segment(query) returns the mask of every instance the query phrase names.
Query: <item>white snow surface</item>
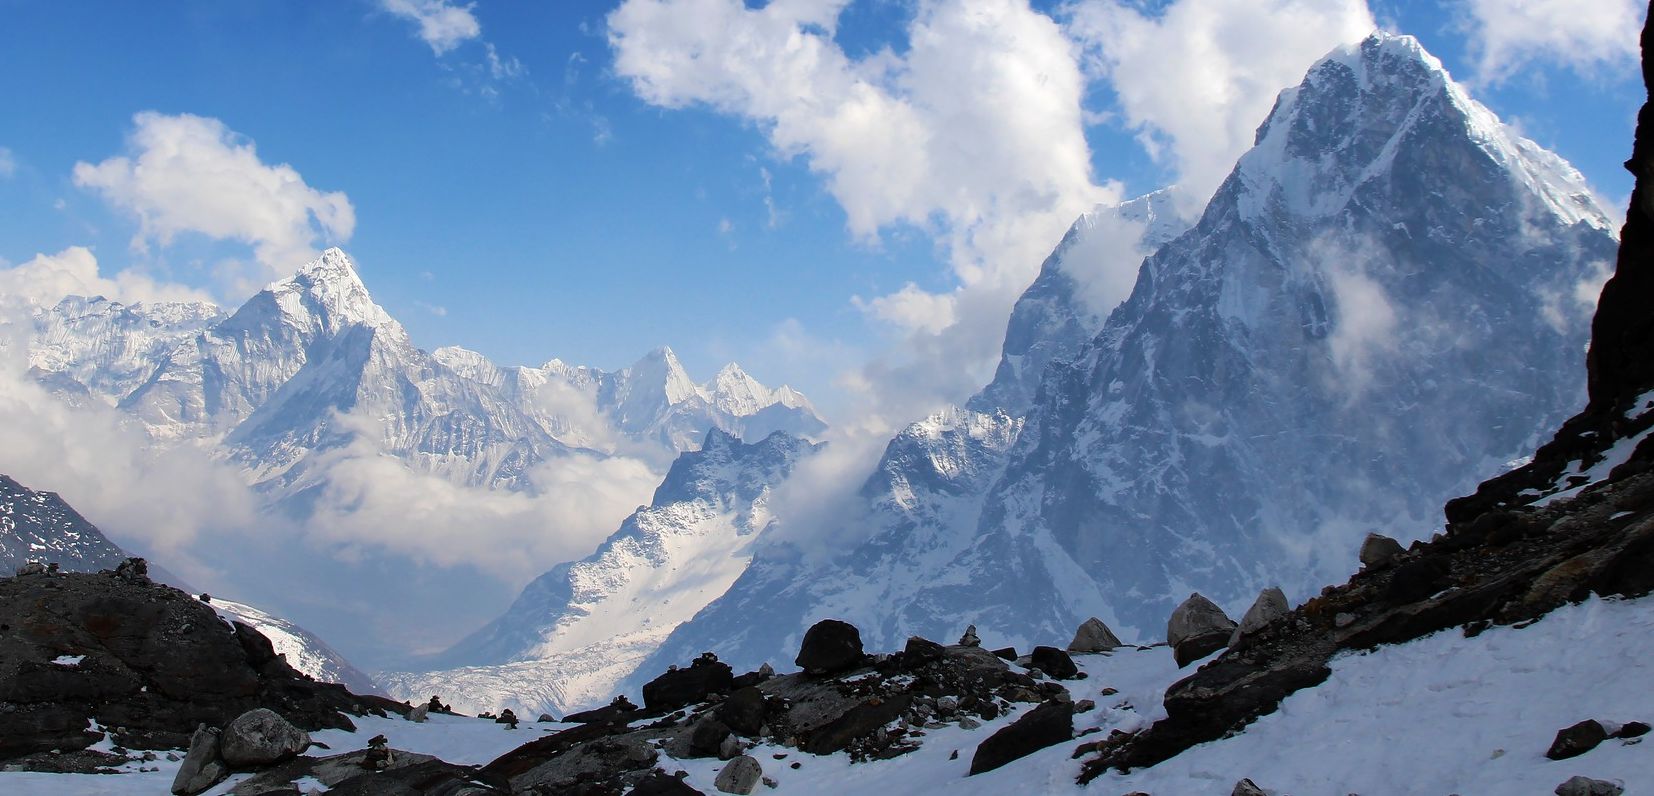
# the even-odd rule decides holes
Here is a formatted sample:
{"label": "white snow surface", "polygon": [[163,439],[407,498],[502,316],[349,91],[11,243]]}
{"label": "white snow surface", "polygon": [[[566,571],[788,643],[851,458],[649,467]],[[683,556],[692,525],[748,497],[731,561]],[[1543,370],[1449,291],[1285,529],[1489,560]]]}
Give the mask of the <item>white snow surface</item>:
{"label": "white snow surface", "polygon": [[[1646,687],[1654,666],[1654,600],[1592,600],[1559,609],[1527,628],[1498,627],[1468,639],[1456,628],[1400,645],[1334,658],[1329,681],[1286,698],[1279,709],[1234,736],[1199,746],[1153,768],[1106,774],[1083,789],[1074,783],[1082,763],[1070,757],[1075,745],[1118,729],[1133,731],[1165,715],[1159,703],[1165,688],[1194,669],[1176,669],[1165,647],[1074,657],[1089,678],[1068,683],[1075,699],[1093,699],[1098,709],[1076,716],[1075,729],[1101,732],[1038,752],[990,773],[965,777],[975,745],[1022,713],[1009,714],[968,733],[955,726],[929,731],[920,750],[893,760],[851,764],[845,752],[820,758],[767,744],[748,751],[778,783],[777,796],[858,793],[923,794],[1087,793],[1228,794],[1236,781],[1248,777],[1273,794],[1342,796],[1349,793],[1490,796],[1545,793],[1574,775],[1621,781],[1635,794],[1654,782],[1654,747],[1614,740],[1571,760],[1552,761],[1543,756],[1557,730],[1586,719],[1617,723],[1654,718],[1654,691]],[[326,731],[315,736],[339,752],[362,748],[373,734],[384,733],[394,748],[433,754],[455,763],[480,764],[561,725],[525,723],[514,733],[486,720],[433,716],[426,725],[393,719],[358,719],[358,732]],[[161,793],[179,765],[161,760],[155,773],[97,776],[0,773],[0,791],[22,794]],[[660,759],[658,767],[689,772],[688,784],[710,794],[720,761]],[[1105,686],[1120,693],[1103,697]]]}
{"label": "white snow surface", "polygon": [[254,628],[268,638],[277,654],[285,656],[288,664],[300,672],[320,681],[345,684],[355,694],[375,694],[381,692],[370,676],[360,671],[340,654],[314,634],[290,621],[245,604],[214,597],[209,604],[221,617],[230,620],[238,620]]}

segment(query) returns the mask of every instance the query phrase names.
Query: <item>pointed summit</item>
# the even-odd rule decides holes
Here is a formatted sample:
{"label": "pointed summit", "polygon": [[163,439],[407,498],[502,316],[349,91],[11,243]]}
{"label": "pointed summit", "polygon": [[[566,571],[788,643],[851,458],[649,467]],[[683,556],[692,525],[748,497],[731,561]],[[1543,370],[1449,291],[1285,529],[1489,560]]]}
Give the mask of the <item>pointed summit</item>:
{"label": "pointed summit", "polygon": [[739,417],[750,415],[775,402],[772,392],[732,362],[724,366],[711,381],[700,387],[718,410]]}
{"label": "pointed summit", "polygon": [[314,322],[314,331],[329,336],[350,325],[376,327],[392,323],[390,316],[374,302],[348,255],[336,246],[325,251],[317,259],[303,265],[294,275],[270,284],[248,304],[254,303],[268,293],[285,317],[298,321],[301,329]]}

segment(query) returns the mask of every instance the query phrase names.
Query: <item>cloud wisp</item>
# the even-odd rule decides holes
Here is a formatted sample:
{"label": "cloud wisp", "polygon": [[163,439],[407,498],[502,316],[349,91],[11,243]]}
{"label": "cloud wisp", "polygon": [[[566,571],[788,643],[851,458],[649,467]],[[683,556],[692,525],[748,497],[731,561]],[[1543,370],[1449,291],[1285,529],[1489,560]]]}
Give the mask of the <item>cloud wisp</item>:
{"label": "cloud wisp", "polygon": [[1646,7],[1633,0],[1464,0],[1463,6],[1478,78],[1494,84],[1510,79],[1524,67],[1536,63],[1557,64],[1587,76],[1624,68],[1628,73],[1638,59],[1638,33]]}
{"label": "cloud wisp", "polygon": [[263,272],[239,286],[243,290],[314,258],[319,244],[348,241],[355,228],[355,209],[344,192],[313,189],[292,165],[264,163],[252,140],[238,134],[216,119],[187,114],[169,115],[148,111],[136,114],[127,141],[128,154],[114,156],[97,163],[78,162],[73,169],[74,183],[138,219],[139,229],[132,245],[141,252],[151,244],[168,245],[180,234],[195,233],[211,239],[236,241],[250,245]]}
{"label": "cloud wisp", "polygon": [[[458,4],[445,0],[379,0],[380,8],[395,16],[413,23],[417,26],[417,36],[430,47],[433,53],[438,56],[446,54],[465,42],[480,38],[482,34],[481,25],[472,11],[473,4]],[[490,49],[491,61],[498,60]]]}

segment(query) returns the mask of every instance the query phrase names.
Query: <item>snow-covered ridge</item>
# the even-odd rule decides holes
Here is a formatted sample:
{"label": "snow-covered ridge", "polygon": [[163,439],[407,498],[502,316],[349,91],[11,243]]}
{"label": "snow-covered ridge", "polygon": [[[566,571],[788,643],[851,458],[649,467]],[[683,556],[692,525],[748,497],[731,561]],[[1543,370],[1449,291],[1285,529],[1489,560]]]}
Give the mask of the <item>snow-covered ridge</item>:
{"label": "snow-covered ridge", "polygon": [[376,694],[381,693],[372,678],[362,672],[317,636],[290,621],[245,604],[213,597],[209,605],[221,616],[228,620],[240,621],[254,628],[268,638],[277,654],[285,656],[287,663],[295,669],[319,681],[341,683],[357,694]]}
{"label": "snow-covered ridge", "polygon": [[[451,346],[428,353],[415,347],[404,328],[373,300],[349,256],[333,247],[286,278],[270,283],[229,316],[207,304],[133,305],[73,297],[33,312],[29,355],[37,378],[66,401],[96,400],[119,407],[139,421],[157,446],[201,445],[240,465],[250,481],[278,500],[327,483],[326,466],[316,457],[368,432],[377,446],[414,468],[472,486],[532,491],[531,469],[547,459],[583,452],[604,457],[623,450],[661,467],[680,451],[693,449],[711,427],[758,440],[774,430],[814,436],[826,428],[806,399],[788,387],[770,390],[732,363],[706,384],[694,383],[668,347],[651,352],[630,368],[611,373],[552,360],[540,368],[498,366],[479,353]],[[375,429],[364,433],[364,422],[340,427],[334,414],[364,417]]]}

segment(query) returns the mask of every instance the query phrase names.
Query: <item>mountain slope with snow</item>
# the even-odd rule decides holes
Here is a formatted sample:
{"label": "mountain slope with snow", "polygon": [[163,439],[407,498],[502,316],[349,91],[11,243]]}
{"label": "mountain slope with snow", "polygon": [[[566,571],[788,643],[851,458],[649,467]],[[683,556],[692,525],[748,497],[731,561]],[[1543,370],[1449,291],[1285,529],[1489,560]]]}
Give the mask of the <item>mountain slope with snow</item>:
{"label": "mountain slope with snow", "polygon": [[379,678],[396,698],[422,699],[434,693],[464,711],[512,709],[523,715],[567,711],[607,701],[617,684],[676,627],[723,593],[745,568],[771,519],[767,505],[771,488],[789,476],[797,462],[817,447],[780,431],[752,444],[713,429],[698,450],[681,454],[648,506],[638,509],[595,553],[580,561],[560,565],[530,583],[505,614],[430,661],[431,671],[387,673]]}
{"label": "mountain slope with snow", "polygon": [[15,574],[19,568],[31,562],[54,563],[69,571],[92,572],[115,568],[128,556],[98,529],[54,493],[36,491],[24,486],[7,476],[0,475],[0,577]]}
{"label": "mountain slope with snow", "polygon": [[[1027,416],[1007,448],[974,452],[971,468],[992,474],[962,512],[926,519],[923,531],[863,537],[885,514],[871,481],[826,553],[783,545],[765,549],[729,593],[676,632],[654,664],[687,650],[733,650],[740,666],[781,659],[808,622],[833,615],[870,628],[877,643],[898,647],[904,631],[949,640],[973,621],[989,645],[1055,637],[1095,614],[1132,639],[1159,640],[1173,605],[1197,589],[1238,613],[1263,586],[1280,584],[1294,595],[1353,570],[1359,539],[1373,529],[1409,540],[1437,526],[1441,502],[1534,447],[1537,429],[1553,426],[1579,404],[1578,374],[1590,307],[1584,301],[1615,255],[1611,224],[1574,170],[1505,129],[1410,38],[1382,34],[1325,58],[1281,98],[1257,139],[1195,225],[1145,259],[1130,297],[1075,353],[1048,355],[1037,388],[1028,394],[1015,359],[1042,343],[1009,336],[1000,375],[973,405],[1016,401],[992,396],[1031,395]],[[1080,324],[1071,288],[1048,302],[1050,262],[1015,320],[1051,337],[1050,351],[1066,353]],[[900,582],[862,593],[853,587],[882,560],[923,560],[935,548],[962,551],[903,572]],[[878,603],[918,609],[874,610]]]}

